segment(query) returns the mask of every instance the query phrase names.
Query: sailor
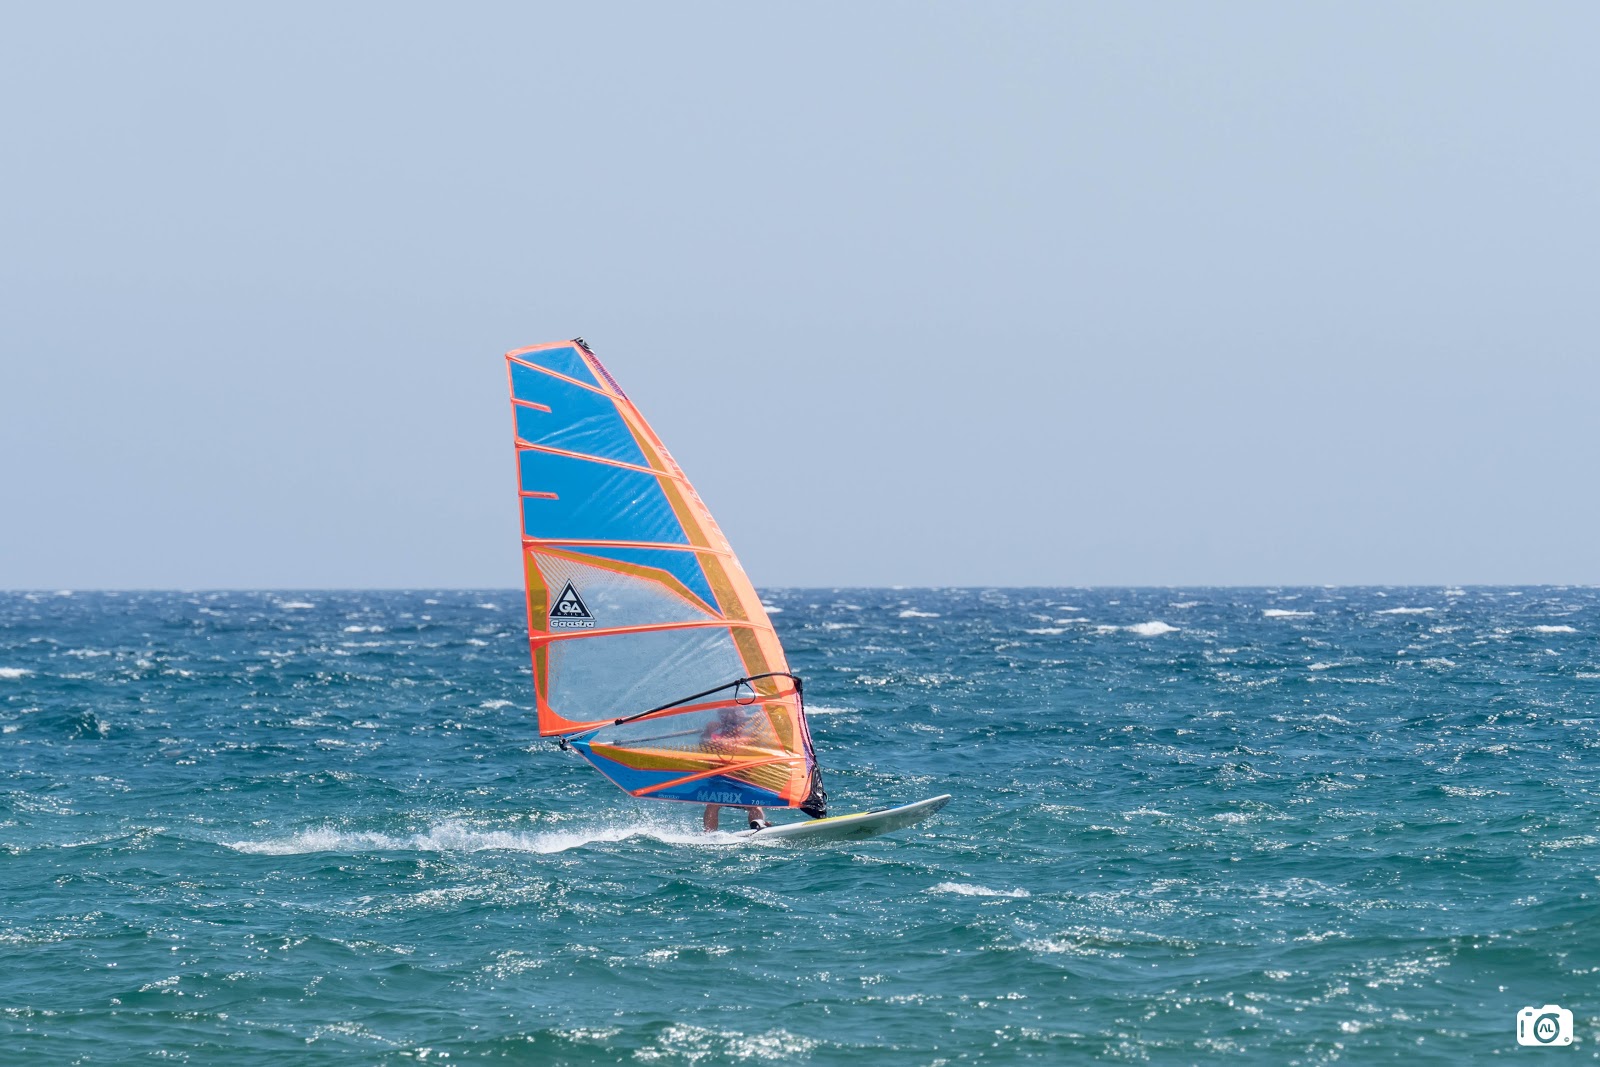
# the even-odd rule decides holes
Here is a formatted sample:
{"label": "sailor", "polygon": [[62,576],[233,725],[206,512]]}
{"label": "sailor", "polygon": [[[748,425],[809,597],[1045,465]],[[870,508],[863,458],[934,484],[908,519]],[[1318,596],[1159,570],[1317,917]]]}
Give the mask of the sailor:
{"label": "sailor", "polygon": [[[725,707],[719,710],[717,721],[709,724],[702,732],[701,738],[704,746],[714,751],[727,753],[746,745],[752,740],[749,735],[745,713],[739,707]],[[759,806],[728,805],[742,807],[747,812],[750,830],[763,829],[771,825],[767,820],[765,810]],[[707,804],[703,818],[704,827],[709,833],[718,830],[720,809],[722,804]]]}

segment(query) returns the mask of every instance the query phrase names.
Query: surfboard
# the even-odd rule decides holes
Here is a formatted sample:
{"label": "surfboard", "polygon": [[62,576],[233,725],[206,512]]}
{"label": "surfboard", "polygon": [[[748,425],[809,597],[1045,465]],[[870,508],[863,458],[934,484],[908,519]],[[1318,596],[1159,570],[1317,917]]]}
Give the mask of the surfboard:
{"label": "surfboard", "polygon": [[808,822],[800,822],[777,825],[759,830],[740,831],[735,836],[758,842],[780,841],[786,844],[818,844],[869,838],[911,826],[941,810],[951,799],[951,795],[941,795],[910,804],[860,813],[829,817]]}

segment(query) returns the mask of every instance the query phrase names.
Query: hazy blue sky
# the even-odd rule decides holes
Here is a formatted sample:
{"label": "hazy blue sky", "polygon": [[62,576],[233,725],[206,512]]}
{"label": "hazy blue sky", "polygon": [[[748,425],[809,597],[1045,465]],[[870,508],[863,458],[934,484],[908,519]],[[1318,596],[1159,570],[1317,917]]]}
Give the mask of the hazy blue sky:
{"label": "hazy blue sky", "polygon": [[583,333],[671,446],[761,585],[1599,582],[1600,4],[439,4],[9,4],[0,22],[0,587],[514,586],[519,581],[514,463],[502,351]]}

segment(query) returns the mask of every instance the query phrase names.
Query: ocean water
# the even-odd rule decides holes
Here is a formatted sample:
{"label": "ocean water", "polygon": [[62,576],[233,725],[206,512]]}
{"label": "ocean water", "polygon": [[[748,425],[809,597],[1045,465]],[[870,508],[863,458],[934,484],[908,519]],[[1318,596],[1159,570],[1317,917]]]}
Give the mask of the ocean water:
{"label": "ocean water", "polygon": [[887,839],[821,848],[752,847],[696,832],[698,808],[631,800],[534,732],[520,595],[510,592],[0,594],[0,1049],[3,1062],[688,1064],[926,1064],[1106,1061],[1292,1064],[1472,1061],[1514,1052],[1517,1009],[1554,1002],[1575,1012],[1576,1044],[1546,1057],[1593,1059],[1600,1051],[1600,597],[1593,588],[776,590],[767,599],[812,703],[813,729],[837,812],[954,793],[939,817]]}

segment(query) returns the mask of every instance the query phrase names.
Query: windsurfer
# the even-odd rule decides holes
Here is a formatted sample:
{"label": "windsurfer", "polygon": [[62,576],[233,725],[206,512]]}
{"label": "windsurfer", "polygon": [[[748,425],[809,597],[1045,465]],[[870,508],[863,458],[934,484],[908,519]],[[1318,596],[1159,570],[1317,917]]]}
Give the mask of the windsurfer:
{"label": "windsurfer", "polygon": [[[726,707],[719,710],[717,721],[710,723],[702,732],[701,739],[704,746],[716,752],[727,754],[751,742],[745,714],[739,707]],[[743,807],[748,816],[750,830],[756,830],[769,826],[764,809],[758,806],[727,805]],[[704,827],[709,833],[718,830],[720,809],[723,805],[713,803],[707,805],[703,818]]]}

